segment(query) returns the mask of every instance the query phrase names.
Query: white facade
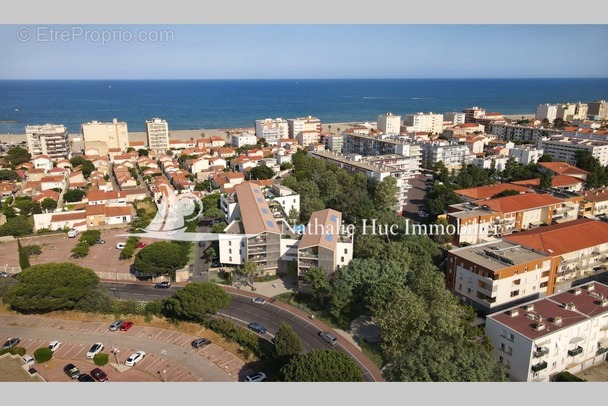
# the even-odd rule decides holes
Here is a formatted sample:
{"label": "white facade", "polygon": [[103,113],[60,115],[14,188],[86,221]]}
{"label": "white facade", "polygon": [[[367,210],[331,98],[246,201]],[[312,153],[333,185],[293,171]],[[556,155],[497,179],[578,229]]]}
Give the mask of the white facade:
{"label": "white facade", "polygon": [[315,131],[319,137],[321,133],[321,122],[319,118],[310,116],[306,116],[308,117],[303,117],[291,119],[288,119],[289,138],[295,139],[300,132],[305,131]]}
{"label": "white facade", "polygon": [[507,161],[508,161],[508,157],[504,156],[487,156],[489,157],[477,158],[479,157],[473,158],[471,163],[479,168],[484,169],[491,169],[493,164],[497,171],[502,171],[505,169]]}
{"label": "white facade", "polygon": [[590,151],[593,157],[597,158],[602,166],[608,165],[608,141],[603,141],[587,139],[563,137],[564,136],[555,136],[544,138],[539,140],[537,145],[539,149],[543,149],[545,154],[551,155],[555,161],[562,161],[570,164],[575,165],[576,161],[576,151],[583,150]]}
{"label": "white facade", "polygon": [[406,126],[410,132],[424,132],[435,133],[439,134],[443,132],[443,114],[435,114],[431,112],[427,113],[419,112],[414,114],[409,114],[404,117],[404,126]]}
{"label": "white facade", "polygon": [[319,136],[317,132],[318,131],[311,130],[313,131],[302,131],[298,132],[296,136],[296,140],[298,141],[298,144],[305,147],[319,142]]}
{"label": "white facade", "polygon": [[170,148],[169,137],[168,123],[166,121],[159,118],[154,118],[150,121],[146,121],[146,128],[148,143],[148,149],[155,151],[165,151]]}
{"label": "white facade", "polygon": [[44,125],[29,125],[25,127],[26,137],[29,152],[32,156],[41,155],[47,155],[54,161],[70,157],[70,150],[68,132],[64,125],[46,124]]}
{"label": "white facade", "polygon": [[127,150],[129,146],[128,131],[127,122],[120,122],[115,118],[110,122],[103,122],[93,121],[81,124],[81,131],[85,145],[85,149],[89,147],[90,145],[95,146],[97,142],[105,144],[106,149],[111,149],[120,148],[123,152]]}
{"label": "white facade", "polygon": [[445,121],[448,121],[452,122],[452,126],[463,124],[467,121],[465,121],[466,117],[466,114],[462,112],[450,112],[442,114]]}
{"label": "white facade", "polygon": [[326,149],[333,152],[342,153],[343,151],[344,140],[345,136],[341,134],[337,134],[339,135],[334,135],[326,136],[324,140]]}
{"label": "white facade", "polygon": [[455,144],[447,142],[428,142],[426,143],[422,143],[423,155],[423,161],[426,167],[431,167],[441,161],[449,169],[457,169],[461,167],[463,163],[469,163],[472,159],[469,148],[465,145]]}
{"label": "white facade", "polygon": [[248,133],[245,133],[241,134],[236,134],[232,135],[231,140],[232,147],[233,146],[237,148],[240,148],[246,145],[254,145],[257,143],[257,139],[255,135],[253,134]]}
{"label": "white facade", "polygon": [[522,145],[509,149],[509,157],[514,157],[520,164],[526,165],[538,162],[538,160],[544,153],[543,149],[539,149],[532,145]]}
{"label": "white facade", "polygon": [[289,138],[289,128],[287,120],[280,118],[271,119],[271,118],[260,120],[255,120],[255,134],[258,139],[265,139],[269,145],[278,145],[280,138]]}
{"label": "white facade", "polygon": [[536,118],[540,120],[546,119],[550,122],[553,122],[558,116],[559,105],[542,104],[537,107],[536,112]]}
{"label": "white facade", "polygon": [[401,128],[401,116],[395,115],[392,113],[388,112],[377,117],[377,123],[378,129],[382,131],[384,134],[391,135],[396,135],[400,134]]}

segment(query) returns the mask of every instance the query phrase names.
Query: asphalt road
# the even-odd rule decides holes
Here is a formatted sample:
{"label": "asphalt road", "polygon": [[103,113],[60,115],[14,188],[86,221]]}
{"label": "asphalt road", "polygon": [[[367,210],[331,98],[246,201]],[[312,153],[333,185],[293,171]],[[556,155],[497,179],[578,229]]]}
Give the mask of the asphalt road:
{"label": "asphalt road", "polygon": [[[204,250],[208,248],[208,247],[211,242],[208,241],[204,247],[199,247],[197,242],[195,245],[196,254],[195,259],[192,280],[193,282],[208,281],[208,274],[209,264],[204,256]],[[205,233],[210,232],[209,227],[209,220],[204,219],[199,222],[198,232]]]}
{"label": "asphalt road", "polygon": [[[302,340],[304,353],[317,349],[327,349],[332,348],[323,341],[316,335],[320,330],[303,318],[293,314],[269,303],[262,305],[252,303],[250,298],[243,296],[232,294],[232,301],[228,308],[220,310],[220,314],[237,324],[245,326],[253,321],[262,324],[268,331],[263,337],[271,341],[283,322],[289,324]],[[160,300],[173,294],[179,287],[173,286],[169,289],[156,289],[151,285],[104,282],[117,299],[131,299],[143,301],[150,300]],[[343,352],[356,362],[362,371],[366,381],[373,381],[371,374],[344,347],[338,344],[333,349]]]}

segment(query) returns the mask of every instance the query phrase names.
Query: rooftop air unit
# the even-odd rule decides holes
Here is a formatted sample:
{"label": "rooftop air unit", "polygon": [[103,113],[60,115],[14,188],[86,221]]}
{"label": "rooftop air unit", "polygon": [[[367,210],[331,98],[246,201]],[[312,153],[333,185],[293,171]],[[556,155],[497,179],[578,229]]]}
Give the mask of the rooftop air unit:
{"label": "rooftop air unit", "polygon": [[553,323],[557,326],[561,326],[562,322],[562,318],[561,316],[557,316],[553,318]]}
{"label": "rooftop air unit", "polygon": [[527,304],[523,306],[524,310],[529,311],[533,311],[534,309],[534,304]]}
{"label": "rooftop air unit", "polygon": [[519,314],[519,310],[517,309],[512,309],[508,311],[508,314],[512,317],[518,316]]}

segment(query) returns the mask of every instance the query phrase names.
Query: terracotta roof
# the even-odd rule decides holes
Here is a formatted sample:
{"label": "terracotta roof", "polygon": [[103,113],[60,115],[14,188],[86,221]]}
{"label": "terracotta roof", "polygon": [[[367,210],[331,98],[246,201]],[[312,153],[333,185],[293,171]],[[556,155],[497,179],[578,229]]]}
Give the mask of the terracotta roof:
{"label": "terracotta roof", "polygon": [[106,209],[105,205],[90,205],[86,206],[86,214],[87,216],[98,215],[104,214],[105,216]]}
{"label": "terracotta roof", "polygon": [[259,234],[263,232],[280,233],[281,230],[275,220],[272,212],[269,207],[259,186],[250,182],[245,182],[233,187],[236,192],[242,219],[243,229],[246,234]]}
{"label": "terracotta roof", "polygon": [[569,164],[565,162],[537,162],[538,165],[548,169],[557,174],[562,175],[584,175],[588,174],[588,172]]}
{"label": "terracotta roof", "polygon": [[106,192],[99,190],[92,190],[87,193],[86,197],[89,202],[94,201],[108,200],[115,199],[126,196],[123,191],[112,191]]}
{"label": "terracotta roof", "polygon": [[110,206],[106,206],[105,211],[106,217],[131,216],[131,208],[128,206],[120,206],[114,207]]}
{"label": "terracotta roof", "polygon": [[77,211],[79,212],[74,212],[60,213],[52,215],[51,220],[51,222],[64,221],[82,220],[86,220],[86,213],[83,211]]}
{"label": "terracotta roof", "polygon": [[144,146],[145,144],[145,142],[143,141],[132,141],[128,143],[130,144],[129,145],[133,147],[138,146]]}
{"label": "terracotta roof", "polygon": [[[562,187],[571,186],[583,183],[583,181],[579,178],[574,177],[566,175],[555,175],[552,179],[552,187]],[[531,179],[511,182],[511,184],[524,186],[531,187],[540,187],[540,178]]]}
{"label": "terracotta roof", "polygon": [[583,196],[583,200],[586,201],[590,201],[595,202],[604,201],[608,200],[608,189],[597,189],[593,190],[589,190],[582,193],[580,194]]}
{"label": "terracotta roof", "polygon": [[562,204],[563,200],[546,194],[528,193],[509,196],[493,199],[476,201],[480,205],[487,205],[492,210],[504,213],[510,213],[522,211],[539,207]]}
{"label": "terracotta roof", "polygon": [[64,176],[46,176],[40,179],[41,182],[61,182],[65,181],[65,180]]}
{"label": "terracotta roof", "polygon": [[608,224],[603,222],[582,218],[568,222],[534,229],[506,236],[502,239],[544,252],[550,255],[560,255],[602,244],[608,243]]}
{"label": "terracotta roof", "polygon": [[326,209],[319,211],[313,212],[298,246],[299,249],[303,248],[307,248],[315,246],[321,246],[330,249],[335,250],[338,242],[340,228],[342,220],[340,212],[330,209]]}
{"label": "terracotta roof", "polygon": [[459,195],[465,196],[474,199],[487,199],[491,197],[508,189],[515,190],[519,192],[525,192],[530,191],[528,187],[521,186],[507,183],[472,188],[455,190],[454,192]]}
{"label": "terracotta roof", "polygon": [[38,155],[32,158],[32,161],[39,159],[50,160],[52,159],[47,155],[43,154],[39,155]]}

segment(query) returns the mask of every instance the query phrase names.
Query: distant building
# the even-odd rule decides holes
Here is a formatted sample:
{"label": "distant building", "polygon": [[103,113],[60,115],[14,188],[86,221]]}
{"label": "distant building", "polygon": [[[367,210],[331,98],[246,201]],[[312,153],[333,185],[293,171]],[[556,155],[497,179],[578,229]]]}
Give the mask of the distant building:
{"label": "distant building", "polygon": [[545,128],[541,126],[528,126],[512,124],[493,123],[488,126],[487,131],[490,134],[495,135],[501,139],[505,140],[520,141],[528,141],[537,142],[544,137],[561,134],[563,130],[549,128]]}
{"label": "distant building", "polygon": [[587,110],[588,117],[593,117],[594,120],[608,120],[608,102],[604,100],[598,100],[600,101],[595,101],[588,103],[588,112]]}
{"label": "distant building", "polygon": [[256,145],[257,141],[255,134],[249,133],[242,133],[240,134],[233,134],[231,137],[231,144],[233,147],[240,148],[246,145]]}
{"label": "distant building", "polygon": [[473,157],[470,153],[469,148],[465,145],[443,141],[422,142],[422,165],[427,168],[431,168],[439,162],[441,161],[449,170],[454,169],[459,169],[463,166],[461,165],[470,163]]}
{"label": "distant building", "polygon": [[465,115],[465,123],[475,123],[477,119],[484,117],[486,113],[485,109],[476,106],[468,108],[464,108],[462,111]]}
{"label": "distant building", "polygon": [[531,163],[536,163],[543,154],[545,152],[541,149],[536,148],[536,146],[532,145],[519,145],[509,150],[509,157],[514,157],[520,164],[527,165]]}
{"label": "distant building", "polygon": [[322,128],[321,122],[319,118],[311,116],[306,116],[308,117],[303,117],[291,119],[287,119],[289,135],[289,138],[296,139],[300,132],[311,132],[313,131],[317,133],[317,137],[320,137]]}
{"label": "distant building", "polygon": [[309,145],[318,143],[319,141],[319,135],[317,131],[315,130],[305,130],[297,133],[296,137],[295,137],[298,142],[298,145],[305,147],[309,146]]}
{"label": "distant building", "polygon": [[270,145],[278,145],[281,138],[289,138],[289,126],[287,120],[280,118],[271,119],[271,118],[260,120],[255,120],[255,134],[258,139],[264,139]]}
{"label": "distant building", "polygon": [[377,117],[377,128],[387,135],[396,135],[400,134],[401,130],[401,116],[395,115],[392,113],[388,112]]}
{"label": "distant building", "polygon": [[452,126],[455,126],[466,123],[466,114],[462,112],[449,112],[447,113],[443,113],[443,115],[444,121],[448,121],[452,123]]}
{"label": "distant building", "polygon": [[439,134],[443,132],[443,115],[439,114],[418,112],[419,113],[405,115],[404,118],[403,123],[408,132],[423,132]]}
{"label": "distant building", "polygon": [[166,121],[159,118],[154,118],[150,121],[146,121],[146,130],[148,142],[148,149],[155,151],[165,151],[170,148],[169,137],[168,123]]}
{"label": "distant building", "polygon": [[341,134],[333,134],[335,135],[330,135],[325,137],[324,139],[325,147],[328,151],[334,152],[341,153],[343,152],[344,140],[345,136]]}
{"label": "distant building", "polygon": [[117,148],[124,152],[129,148],[128,129],[126,122],[120,122],[115,118],[110,122],[103,122],[93,121],[81,124],[81,131],[85,145],[85,150],[91,148],[98,148],[100,155],[106,155],[109,149]]}
{"label": "distant building", "polygon": [[26,136],[29,152],[32,156],[41,155],[48,155],[54,162],[63,158],[70,158],[70,145],[67,128],[63,125],[47,124],[43,125],[29,125],[25,127]]}

